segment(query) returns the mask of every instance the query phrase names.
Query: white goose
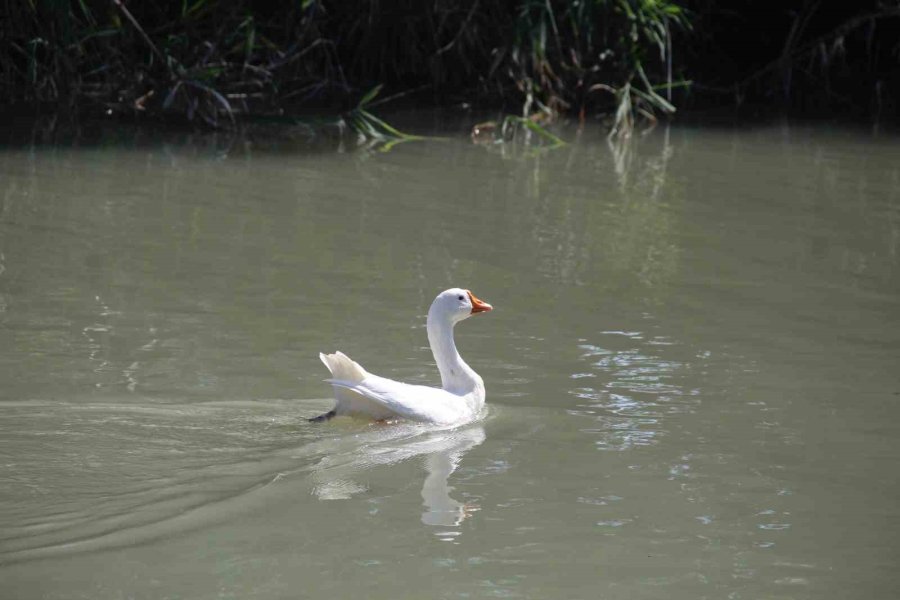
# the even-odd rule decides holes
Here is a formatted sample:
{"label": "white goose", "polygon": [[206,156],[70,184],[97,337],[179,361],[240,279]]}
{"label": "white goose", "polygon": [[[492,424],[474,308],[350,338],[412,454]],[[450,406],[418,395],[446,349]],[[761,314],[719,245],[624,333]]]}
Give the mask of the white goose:
{"label": "white goose", "polygon": [[358,364],[342,353],[320,354],[320,358],[333,376],[327,380],[333,385],[336,402],[334,409],[310,421],[322,421],[338,415],[355,415],[378,419],[404,418],[417,421],[448,425],[469,421],[478,415],[484,405],[485,390],[482,378],[463,361],[456,348],[452,331],[456,324],[474,314],[492,310],[492,306],[476,297],[468,290],[453,288],[439,294],[432,303],[427,316],[427,333],[431,349],[440,372],[442,388],[407,384],[370,374]]}

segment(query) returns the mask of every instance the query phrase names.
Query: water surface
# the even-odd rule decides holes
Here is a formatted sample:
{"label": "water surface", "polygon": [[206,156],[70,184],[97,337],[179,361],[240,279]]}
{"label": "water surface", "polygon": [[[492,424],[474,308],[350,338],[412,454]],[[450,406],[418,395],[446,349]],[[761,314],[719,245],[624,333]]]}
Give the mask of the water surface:
{"label": "water surface", "polygon": [[[8,598],[850,598],[890,598],[899,595],[900,411],[900,141],[856,132],[783,126],[744,130],[661,129],[624,147],[610,148],[600,131],[566,132],[572,144],[550,152],[473,144],[462,135],[380,151],[153,140],[82,145],[7,145],[0,152],[0,593]],[[482,421],[448,431],[407,424],[376,425],[345,419],[314,425],[304,420],[331,407],[318,352],[341,349],[375,373],[417,383],[439,383],[425,339],[424,314],[438,290],[466,286],[497,308],[456,328],[460,351],[487,382],[489,412]]]}

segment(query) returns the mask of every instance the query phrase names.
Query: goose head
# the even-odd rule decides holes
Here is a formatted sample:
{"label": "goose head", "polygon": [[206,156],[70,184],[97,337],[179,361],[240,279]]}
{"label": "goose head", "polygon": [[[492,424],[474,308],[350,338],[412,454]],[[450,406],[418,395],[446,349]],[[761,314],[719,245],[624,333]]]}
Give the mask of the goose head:
{"label": "goose head", "polygon": [[478,298],[468,290],[457,288],[451,288],[440,293],[433,302],[429,311],[429,317],[446,321],[454,325],[459,322],[475,314],[492,310],[492,306]]}

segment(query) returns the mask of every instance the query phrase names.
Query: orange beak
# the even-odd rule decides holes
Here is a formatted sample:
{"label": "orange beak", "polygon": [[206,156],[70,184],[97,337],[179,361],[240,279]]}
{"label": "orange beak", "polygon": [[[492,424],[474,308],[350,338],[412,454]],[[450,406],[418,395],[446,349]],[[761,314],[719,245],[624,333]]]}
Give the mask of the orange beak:
{"label": "orange beak", "polygon": [[490,304],[483,301],[479,299],[475,296],[470,291],[466,290],[472,305],[471,315],[477,313],[490,311],[494,308]]}

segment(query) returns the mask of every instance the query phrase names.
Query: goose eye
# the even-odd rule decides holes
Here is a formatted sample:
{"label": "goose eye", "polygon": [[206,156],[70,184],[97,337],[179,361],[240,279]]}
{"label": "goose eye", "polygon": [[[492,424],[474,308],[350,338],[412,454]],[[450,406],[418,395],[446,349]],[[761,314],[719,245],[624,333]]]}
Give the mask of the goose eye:
{"label": "goose eye", "polygon": [[460,295],[458,296],[458,300],[462,301],[464,300],[464,296]]}

